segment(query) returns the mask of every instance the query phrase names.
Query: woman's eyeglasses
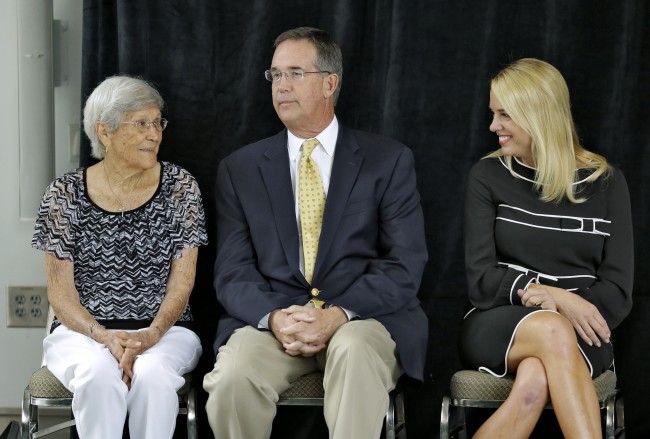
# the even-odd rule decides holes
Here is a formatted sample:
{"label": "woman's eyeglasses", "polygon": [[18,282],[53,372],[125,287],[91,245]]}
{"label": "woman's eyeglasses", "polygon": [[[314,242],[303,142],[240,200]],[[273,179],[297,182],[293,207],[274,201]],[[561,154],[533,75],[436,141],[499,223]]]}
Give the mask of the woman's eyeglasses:
{"label": "woman's eyeglasses", "polygon": [[143,133],[148,132],[152,125],[157,131],[162,132],[166,127],[168,123],[168,119],[160,118],[153,121],[147,121],[143,120],[128,122],[120,122],[123,124],[129,124],[134,126],[139,132]]}

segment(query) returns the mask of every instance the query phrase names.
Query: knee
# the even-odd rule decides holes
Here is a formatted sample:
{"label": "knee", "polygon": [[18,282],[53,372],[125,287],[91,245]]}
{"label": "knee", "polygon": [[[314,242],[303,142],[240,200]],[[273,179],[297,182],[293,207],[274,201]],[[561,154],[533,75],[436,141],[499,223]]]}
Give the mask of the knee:
{"label": "knee", "polygon": [[522,361],[518,367],[514,384],[511,393],[511,397],[518,398],[523,405],[528,408],[540,408],[546,405],[549,399],[549,392],[546,371],[541,361],[536,358],[531,357]]}
{"label": "knee", "polygon": [[382,326],[379,332],[375,326],[381,326],[379,322],[353,321],[342,326],[333,337],[328,346],[328,357],[332,354],[342,357],[354,358],[354,361],[362,361],[364,357],[371,359],[376,356],[384,356],[388,352],[394,350],[395,346],[394,342],[386,330]]}
{"label": "knee", "polygon": [[214,395],[217,401],[222,402],[231,401],[239,394],[246,392],[246,389],[252,386],[252,376],[254,376],[254,369],[249,362],[238,362],[229,357],[218,357],[213,369],[209,373],[205,375],[203,383],[204,390],[209,394],[211,399]]}
{"label": "knee", "polygon": [[552,355],[558,355],[569,358],[577,349],[577,338],[573,327],[569,320],[560,314],[544,312],[529,317],[530,323],[529,329],[535,336],[537,345],[543,351]]}
{"label": "knee", "polygon": [[160,358],[152,358],[145,356],[141,356],[135,361],[133,369],[134,374],[132,382],[132,391],[136,388],[149,393],[156,394],[164,392],[176,393],[176,390],[182,386],[184,379],[175,371],[171,368]]}

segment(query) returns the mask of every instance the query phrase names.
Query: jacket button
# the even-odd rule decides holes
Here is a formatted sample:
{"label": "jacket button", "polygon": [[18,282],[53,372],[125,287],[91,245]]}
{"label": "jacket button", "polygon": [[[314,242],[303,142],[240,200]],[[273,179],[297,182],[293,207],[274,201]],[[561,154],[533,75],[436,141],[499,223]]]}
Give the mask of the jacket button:
{"label": "jacket button", "polygon": [[312,288],[311,291],[311,296],[313,297],[317,297],[319,295],[320,291],[316,288]]}

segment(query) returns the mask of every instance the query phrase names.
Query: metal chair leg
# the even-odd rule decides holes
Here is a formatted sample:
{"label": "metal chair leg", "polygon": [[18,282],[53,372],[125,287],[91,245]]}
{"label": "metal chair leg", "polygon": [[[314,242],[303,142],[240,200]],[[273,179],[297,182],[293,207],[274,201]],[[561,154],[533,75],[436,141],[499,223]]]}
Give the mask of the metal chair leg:
{"label": "metal chair leg", "polygon": [[385,439],[406,439],[405,419],[404,408],[404,396],[402,392],[393,389],[389,396],[389,405],[385,419]]}
{"label": "metal chair leg", "polygon": [[623,437],[625,430],[624,405],[624,397],[617,397],[615,404],[615,437],[620,438],[618,437]]}
{"label": "metal chair leg", "polygon": [[32,416],[32,408],[30,403],[31,399],[31,394],[28,387],[25,389],[22,403],[21,422],[21,439],[30,439]]}
{"label": "metal chair leg", "polygon": [[444,396],[442,402],[441,408],[440,425],[440,430],[439,435],[440,439],[449,439],[449,419],[450,403],[450,399],[448,396]]}
{"label": "metal chair leg", "polygon": [[605,437],[608,439],[615,439],[615,396],[616,395],[612,394],[607,397],[605,404],[605,411],[606,409],[605,418]]}
{"label": "metal chair leg", "polygon": [[386,439],[395,439],[395,413],[394,394],[389,395],[389,405],[386,416],[385,421],[385,427]]}
{"label": "metal chair leg", "polygon": [[187,398],[187,433],[188,439],[197,439],[198,437],[196,416],[196,412],[195,408],[196,404],[196,389],[192,387],[189,392]]}

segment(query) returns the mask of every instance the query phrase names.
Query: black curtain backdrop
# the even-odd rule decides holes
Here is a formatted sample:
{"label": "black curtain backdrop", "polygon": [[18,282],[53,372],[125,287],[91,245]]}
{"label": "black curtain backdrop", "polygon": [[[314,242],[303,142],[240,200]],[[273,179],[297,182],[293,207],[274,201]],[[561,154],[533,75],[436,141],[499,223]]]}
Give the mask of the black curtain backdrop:
{"label": "black curtain backdrop", "polygon": [[[650,437],[650,423],[644,397],[650,390],[647,370],[650,366],[650,310],[648,234],[650,175],[646,170],[650,164],[650,88],[646,77],[650,68],[649,5],[644,1],[458,0],[453,2],[426,0],[237,1],[119,0],[84,0],[82,97],[86,97],[106,76],[122,73],[141,76],[157,85],[167,104],[165,115],[170,121],[158,158],[175,162],[192,172],[202,188],[212,243],[200,252],[196,286],[191,300],[205,352],[196,374],[199,389],[202,375],[212,368],[211,342],[220,311],[212,286],[215,232],[214,177],[220,159],[244,145],[275,133],[282,127],[272,107],[270,85],[262,75],[270,65],[273,38],[285,30],[303,25],[327,29],[343,48],[344,72],[337,114],[342,124],[391,136],[410,146],[414,152],[427,229],[427,241],[430,257],[420,295],[430,322],[430,344],[424,386],[407,391],[407,424],[409,438],[438,437],[440,403],[452,373],[460,368],[455,343],[466,298],[463,257],[462,215],[465,178],[470,165],[499,145],[488,129],[490,114],[488,110],[489,78],[508,63],[523,57],[539,57],[557,66],[569,84],[576,123],[586,147],[604,155],[624,171],[630,186],[636,242],[635,304],[632,313],[614,333],[618,379],[625,396],[627,438]],[[317,426],[297,427],[298,434],[289,434],[288,422],[297,412],[280,413],[273,437],[322,437],[320,413],[310,415]],[[200,417],[201,437],[211,437],[203,413]],[[82,165],[91,164],[87,143],[82,149]],[[203,410],[203,391],[198,409]]]}

